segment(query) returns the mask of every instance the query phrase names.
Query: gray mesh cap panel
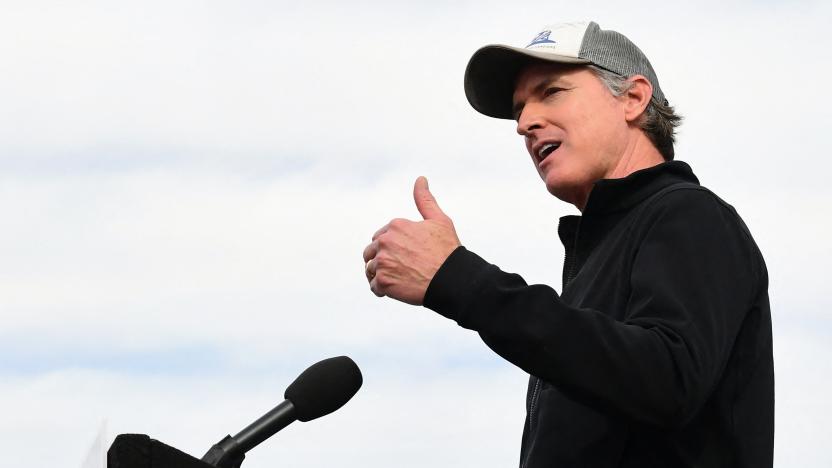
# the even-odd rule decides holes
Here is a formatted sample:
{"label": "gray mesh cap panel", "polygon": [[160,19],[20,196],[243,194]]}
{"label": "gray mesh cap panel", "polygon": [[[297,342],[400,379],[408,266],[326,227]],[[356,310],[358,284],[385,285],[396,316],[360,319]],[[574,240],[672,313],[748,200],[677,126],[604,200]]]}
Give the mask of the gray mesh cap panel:
{"label": "gray mesh cap panel", "polygon": [[601,29],[597,23],[590,22],[584,36],[580,51],[579,56],[587,59],[600,67],[612,72],[627,77],[638,74],[646,77],[653,86],[653,96],[661,103],[665,103],[665,96],[660,87],[658,79],[652,66],[647,58],[637,46],[623,35],[615,31]]}

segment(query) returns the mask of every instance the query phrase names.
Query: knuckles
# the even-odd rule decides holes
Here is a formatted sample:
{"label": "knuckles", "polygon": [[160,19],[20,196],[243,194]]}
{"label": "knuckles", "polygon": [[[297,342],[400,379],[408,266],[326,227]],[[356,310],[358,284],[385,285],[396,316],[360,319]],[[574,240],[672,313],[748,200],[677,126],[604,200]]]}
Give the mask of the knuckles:
{"label": "knuckles", "polygon": [[376,287],[380,292],[393,285],[393,283],[390,278],[388,278],[386,274],[381,273],[376,275],[374,279],[376,283]]}
{"label": "knuckles", "polygon": [[370,286],[370,290],[378,297],[384,297],[385,295],[374,282],[371,282]]}
{"label": "knuckles", "polygon": [[385,233],[378,237],[375,241],[379,247],[379,251],[390,246],[390,240],[389,236]]}
{"label": "knuckles", "polygon": [[373,258],[378,251],[378,245],[375,241],[366,247],[362,253],[363,258],[366,263]]}
{"label": "knuckles", "polygon": [[379,268],[383,268],[386,264],[388,257],[388,255],[383,251],[379,251],[374,258],[374,264],[377,270]]}
{"label": "knuckles", "polygon": [[409,222],[411,221],[401,218],[393,218],[387,225],[391,227],[390,228],[399,230],[405,227],[412,222]]}
{"label": "knuckles", "polygon": [[383,292],[386,282],[386,275],[382,271],[376,270],[375,274],[370,282],[371,289],[375,292]]}

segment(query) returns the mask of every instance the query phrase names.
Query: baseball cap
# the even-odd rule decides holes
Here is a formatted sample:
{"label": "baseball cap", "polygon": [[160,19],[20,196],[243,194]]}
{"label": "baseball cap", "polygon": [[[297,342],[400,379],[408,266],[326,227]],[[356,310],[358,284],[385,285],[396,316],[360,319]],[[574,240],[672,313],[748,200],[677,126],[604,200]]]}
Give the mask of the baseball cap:
{"label": "baseball cap", "polygon": [[530,63],[542,61],[574,65],[591,64],[624,77],[628,77],[636,74],[645,76],[653,86],[653,95],[659,102],[666,103],[653,67],[640,49],[624,35],[610,30],[602,30],[598,24],[592,21],[548,24],[524,47],[495,44],[485,46],[476,51],[470,59],[465,72],[464,84],[466,96],[470,104],[481,113],[495,118],[512,119],[512,99],[516,77],[521,69]]}

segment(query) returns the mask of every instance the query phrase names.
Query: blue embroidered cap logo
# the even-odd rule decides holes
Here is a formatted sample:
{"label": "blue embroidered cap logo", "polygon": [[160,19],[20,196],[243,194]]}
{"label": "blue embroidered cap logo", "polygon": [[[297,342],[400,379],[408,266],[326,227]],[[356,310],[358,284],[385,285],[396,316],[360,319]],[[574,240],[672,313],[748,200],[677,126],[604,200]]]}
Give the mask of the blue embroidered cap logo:
{"label": "blue embroidered cap logo", "polygon": [[555,43],[555,41],[549,39],[549,35],[551,34],[551,30],[544,30],[537,35],[526,47],[527,48],[531,46],[536,44],[547,43]]}

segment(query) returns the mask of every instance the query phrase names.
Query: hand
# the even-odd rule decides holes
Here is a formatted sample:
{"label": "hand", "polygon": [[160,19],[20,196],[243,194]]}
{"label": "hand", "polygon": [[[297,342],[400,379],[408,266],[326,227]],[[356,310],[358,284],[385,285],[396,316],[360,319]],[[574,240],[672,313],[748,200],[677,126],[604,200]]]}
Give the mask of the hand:
{"label": "hand", "polygon": [[460,244],[452,220],[441,210],[429,189],[427,181],[424,177],[418,177],[415,183],[413,192],[415,204],[424,220],[416,222],[404,219],[395,219],[377,231],[363,253],[366,273],[372,292],[381,297],[386,296],[413,305],[421,305],[430,282],[437,271],[447,258]]}

